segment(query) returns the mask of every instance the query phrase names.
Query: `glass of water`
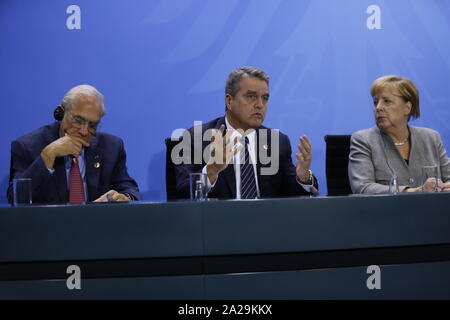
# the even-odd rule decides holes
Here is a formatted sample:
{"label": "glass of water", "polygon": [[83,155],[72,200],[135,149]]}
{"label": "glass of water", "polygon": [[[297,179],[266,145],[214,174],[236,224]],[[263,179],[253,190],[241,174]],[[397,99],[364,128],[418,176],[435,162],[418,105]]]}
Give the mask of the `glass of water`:
{"label": "glass of water", "polygon": [[422,169],[422,191],[425,192],[438,192],[439,190],[438,169],[436,165],[431,165],[429,166],[423,166]]}
{"label": "glass of water", "polygon": [[203,173],[191,173],[190,176],[190,200],[193,201],[201,201],[205,200],[207,195],[206,192],[206,183],[207,175]]}
{"label": "glass of water", "polygon": [[13,180],[13,205],[15,206],[24,205],[28,205],[32,204],[32,179],[30,178],[17,178]]}
{"label": "glass of water", "polygon": [[390,181],[389,188],[389,192],[390,194],[395,195],[399,193],[398,179],[396,175],[394,174],[393,174]]}

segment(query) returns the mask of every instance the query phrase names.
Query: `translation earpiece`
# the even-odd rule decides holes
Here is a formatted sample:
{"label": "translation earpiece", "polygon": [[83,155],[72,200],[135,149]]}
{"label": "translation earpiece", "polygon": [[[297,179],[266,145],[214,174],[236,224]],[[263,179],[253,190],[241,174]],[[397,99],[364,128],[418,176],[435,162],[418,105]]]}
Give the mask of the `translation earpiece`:
{"label": "translation earpiece", "polygon": [[64,118],[64,113],[65,111],[63,106],[57,106],[54,111],[54,113],[53,115],[55,120],[60,121]]}

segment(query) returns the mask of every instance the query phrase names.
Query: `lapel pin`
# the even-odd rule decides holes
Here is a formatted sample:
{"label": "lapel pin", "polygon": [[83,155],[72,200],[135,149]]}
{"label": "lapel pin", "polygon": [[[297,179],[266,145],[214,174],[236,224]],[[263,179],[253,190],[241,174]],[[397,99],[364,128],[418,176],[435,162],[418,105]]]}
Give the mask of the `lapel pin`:
{"label": "lapel pin", "polygon": [[100,162],[95,162],[94,164],[94,168],[98,169],[100,166]]}

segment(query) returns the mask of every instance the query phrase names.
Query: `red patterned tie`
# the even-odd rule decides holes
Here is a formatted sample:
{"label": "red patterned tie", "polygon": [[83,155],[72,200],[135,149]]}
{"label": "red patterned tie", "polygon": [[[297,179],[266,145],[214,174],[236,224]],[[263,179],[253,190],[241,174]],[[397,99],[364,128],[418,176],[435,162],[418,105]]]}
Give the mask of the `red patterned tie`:
{"label": "red patterned tie", "polygon": [[69,180],[69,204],[80,204],[85,202],[84,188],[83,183],[78,164],[76,158],[72,158],[72,164],[70,169]]}

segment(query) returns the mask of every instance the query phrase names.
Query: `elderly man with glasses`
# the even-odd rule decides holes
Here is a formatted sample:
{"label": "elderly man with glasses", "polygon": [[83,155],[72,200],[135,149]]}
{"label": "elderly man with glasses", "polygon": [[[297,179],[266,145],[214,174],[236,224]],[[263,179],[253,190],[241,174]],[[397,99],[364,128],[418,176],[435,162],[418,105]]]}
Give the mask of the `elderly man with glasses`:
{"label": "elderly man with glasses", "polygon": [[126,155],[122,139],[115,136],[97,131],[102,117],[105,113],[102,94],[95,88],[89,85],[79,85],[69,90],[64,97],[61,104],[55,111],[55,117],[58,121],[52,124],[44,126],[12,142],[11,147],[11,160],[9,184],[7,194],[9,202],[13,202],[13,179],[18,178],[32,178],[32,197],[34,203],[60,203],[81,204],[86,202],[127,201],[137,200],[141,198],[136,182],[128,174],[126,164]]}

